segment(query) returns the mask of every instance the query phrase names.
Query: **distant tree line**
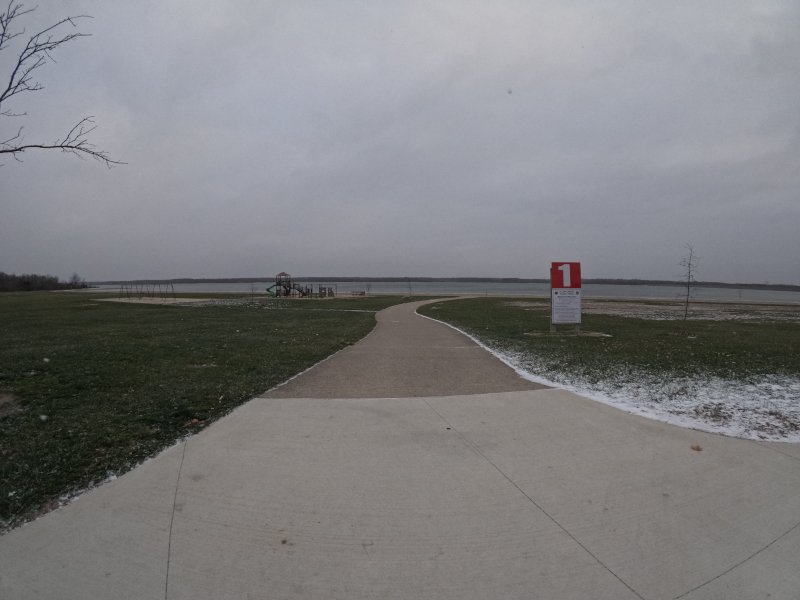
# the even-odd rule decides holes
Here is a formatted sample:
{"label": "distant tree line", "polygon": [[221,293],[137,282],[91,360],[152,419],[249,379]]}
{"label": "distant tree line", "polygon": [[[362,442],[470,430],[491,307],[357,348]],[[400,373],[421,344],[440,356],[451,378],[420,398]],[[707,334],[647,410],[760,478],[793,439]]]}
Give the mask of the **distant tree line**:
{"label": "distant tree line", "polygon": [[57,277],[48,275],[26,274],[7,274],[0,271],[0,292],[29,291],[61,290],[66,289],[81,289],[89,287],[85,281],[79,277],[77,273],[73,274],[69,281],[65,282],[61,282]]}

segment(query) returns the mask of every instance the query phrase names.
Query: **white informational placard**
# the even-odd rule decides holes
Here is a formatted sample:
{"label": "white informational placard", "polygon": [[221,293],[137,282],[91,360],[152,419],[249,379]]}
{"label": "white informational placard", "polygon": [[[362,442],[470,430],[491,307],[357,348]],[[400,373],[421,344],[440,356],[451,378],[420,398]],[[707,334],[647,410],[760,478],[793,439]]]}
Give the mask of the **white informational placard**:
{"label": "white informational placard", "polygon": [[551,290],[551,303],[552,307],[551,318],[551,324],[581,324],[581,289],[558,288]]}

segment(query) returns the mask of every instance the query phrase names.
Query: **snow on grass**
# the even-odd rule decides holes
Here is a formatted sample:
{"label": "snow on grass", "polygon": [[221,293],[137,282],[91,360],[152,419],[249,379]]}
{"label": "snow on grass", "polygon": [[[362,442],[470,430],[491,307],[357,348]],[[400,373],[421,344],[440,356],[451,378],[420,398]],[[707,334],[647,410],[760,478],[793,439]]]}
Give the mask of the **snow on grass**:
{"label": "snow on grass", "polygon": [[546,385],[562,388],[631,413],[684,427],[731,436],[765,441],[800,442],[800,378],[784,375],[764,375],[743,380],[722,378],[715,376],[676,376],[620,366],[615,370],[604,369],[602,373],[589,370],[565,372],[537,356],[487,344],[457,328],[453,327],[517,371],[523,378]]}
{"label": "snow on grass", "polygon": [[542,381],[542,375],[549,383],[636,414],[686,427],[738,437],[761,440],[800,442],[800,378],[781,375],[767,375],[751,378],[745,381],[725,379],[715,376],[672,377],[633,369],[605,370],[600,377],[595,373],[567,373],[555,371],[539,363],[534,356],[508,353],[490,347],[492,353],[502,358],[527,379]]}

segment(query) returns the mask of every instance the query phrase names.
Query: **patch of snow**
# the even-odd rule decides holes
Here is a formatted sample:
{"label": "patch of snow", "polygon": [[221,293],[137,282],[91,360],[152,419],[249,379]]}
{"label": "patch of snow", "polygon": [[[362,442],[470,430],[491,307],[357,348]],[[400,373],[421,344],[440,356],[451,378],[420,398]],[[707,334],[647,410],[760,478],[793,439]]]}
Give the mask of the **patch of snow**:
{"label": "patch of snow", "polygon": [[743,380],[726,379],[714,376],[670,377],[641,370],[621,367],[615,371],[605,370],[601,377],[592,377],[586,373],[567,373],[557,370],[534,355],[491,346],[471,335],[451,325],[443,323],[465,335],[513,369],[524,379],[545,385],[565,389],[630,413],[683,427],[736,437],[764,441],[800,442],[800,378],[778,374],[753,377]]}
{"label": "patch of snow", "polygon": [[632,369],[605,371],[602,378],[597,379],[578,373],[566,373],[545,369],[533,356],[507,353],[495,348],[489,348],[490,352],[505,359],[520,375],[529,380],[542,379],[532,374],[544,372],[551,383],[579,394],[632,413],[690,428],[749,439],[800,442],[800,378],[774,374],[739,380],[724,379],[716,376],[670,377]]}

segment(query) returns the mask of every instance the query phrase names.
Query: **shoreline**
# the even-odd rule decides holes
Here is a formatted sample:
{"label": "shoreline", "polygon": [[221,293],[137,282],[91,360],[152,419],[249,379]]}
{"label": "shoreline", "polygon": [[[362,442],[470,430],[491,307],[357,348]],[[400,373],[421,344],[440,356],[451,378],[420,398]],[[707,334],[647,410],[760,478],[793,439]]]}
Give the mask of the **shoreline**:
{"label": "shoreline", "polygon": [[[551,280],[544,278],[521,278],[505,277],[495,278],[473,277],[309,277],[292,277],[295,282],[308,283],[398,283],[402,284],[427,283],[518,284],[549,284]],[[243,277],[241,278],[180,278],[113,280],[87,282],[91,286],[133,285],[218,284],[242,284],[269,283],[274,281],[274,277]],[[800,284],[776,283],[757,283],[702,281],[692,282],[693,289],[705,288],[781,291],[800,292]],[[602,278],[584,278],[582,282],[586,285],[683,287],[687,282],[678,280]]]}

